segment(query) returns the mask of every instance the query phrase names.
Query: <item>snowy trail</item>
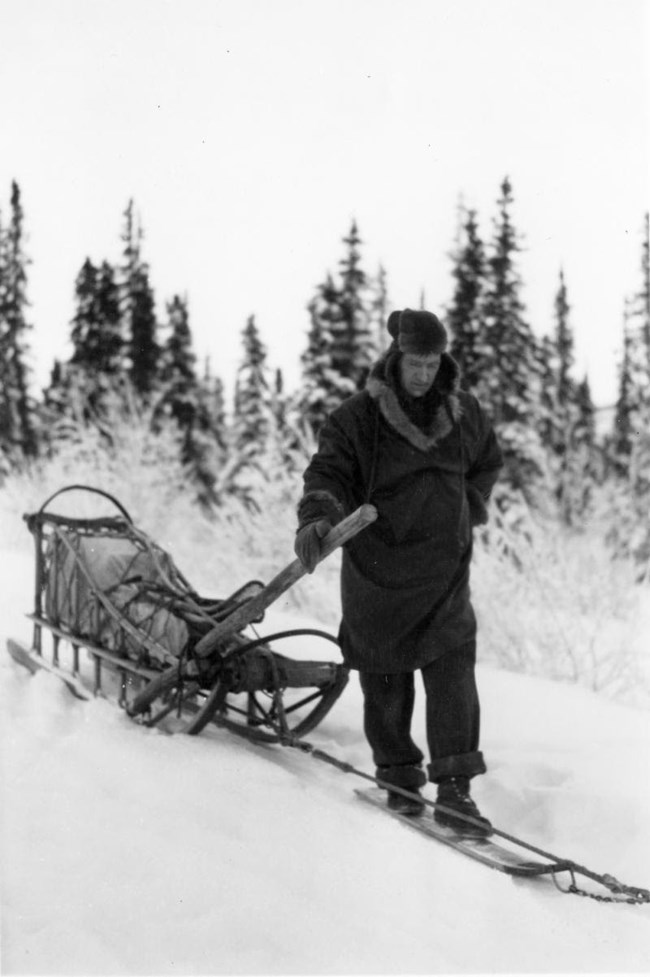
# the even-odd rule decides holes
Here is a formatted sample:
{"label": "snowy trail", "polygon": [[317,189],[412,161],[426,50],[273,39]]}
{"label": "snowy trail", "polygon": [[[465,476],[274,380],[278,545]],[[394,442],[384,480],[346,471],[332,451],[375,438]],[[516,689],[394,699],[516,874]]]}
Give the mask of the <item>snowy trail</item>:
{"label": "snowy trail", "polygon": [[[80,703],[49,675],[31,677],[4,654],[4,638],[30,633],[22,613],[31,590],[31,562],[17,552],[5,583],[0,668],[4,802],[2,824],[2,972],[48,974],[182,974],[648,972],[650,957],[650,908],[600,904],[559,893],[551,883],[514,881],[418,836],[354,800],[353,788],[362,783],[297,752],[273,746],[257,748],[216,728],[198,738],[170,737],[135,726],[109,702]],[[572,687],[483,668],[479,672],[484,714],[484,745],[491,771],[476,786],[477,799],[499,826],[550,850],[634,884],[650,887],[650,715],[606,702]],[[372,769],[360,727],[360,693],[353,679],[339,702],[309,740],[367,771]],[[269,614],[269,626],[288,619]]]}

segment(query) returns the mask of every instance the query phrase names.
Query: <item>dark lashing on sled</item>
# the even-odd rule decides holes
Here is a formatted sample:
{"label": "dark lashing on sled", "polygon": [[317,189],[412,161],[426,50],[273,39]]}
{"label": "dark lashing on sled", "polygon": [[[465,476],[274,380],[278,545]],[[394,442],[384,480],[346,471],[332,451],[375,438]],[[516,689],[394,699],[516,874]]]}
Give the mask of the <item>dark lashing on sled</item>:
{"label": "dark lashing on sled", "polygon": [[[284,741],[311,731],[335,703],[349,678],[342,663],[296,660],[274,650],[274,643],[291,638],[317,637],[336,645],[334,637],[318,629],[299,629],[253,638],[242,633],[247,625],[261,622],[265,609],[305,573],[298,560],[292,562],[266,586],[252,580],[223,600],[201,597],[176,566],[171,556],[137,527],[123,506],[106,492],[92,487],[73,485],[54,493],[35,514],[24,516],[36,545],[36,571],[33,648],[19,652],[71,681],[78,692],[114,696],[131,717],[146,725],[162,724],[168,731],[196,734],[211,722],[232,727],[253,739]],[[90,519],[63,516],[50,510],[54,498],[72,491],[92,492],[116,508],[119,513]],[[376,516],[373,508],[366,505],[336,527],[327,538],[324,556],[350,538]]]}

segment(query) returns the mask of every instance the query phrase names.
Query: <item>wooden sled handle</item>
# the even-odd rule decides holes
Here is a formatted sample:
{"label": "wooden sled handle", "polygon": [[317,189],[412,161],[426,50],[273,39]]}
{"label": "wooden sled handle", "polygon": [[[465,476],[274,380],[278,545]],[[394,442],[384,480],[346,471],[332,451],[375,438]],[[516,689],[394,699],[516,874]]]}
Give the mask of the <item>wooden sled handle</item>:
{"label": "wooden sled handle", "polygon": [[[197,657],[205,657],[211,653],[220,641],[229,635],[244,628],[256,618],[307,572],[297,557],[279,573],[254,597],[242,605],[200,639],[194,650]],[[344,544],[377,518],[377,510],[371,504],[364,504],[330,530],[323,540],[319,562],[331,554],[335,549]]]}

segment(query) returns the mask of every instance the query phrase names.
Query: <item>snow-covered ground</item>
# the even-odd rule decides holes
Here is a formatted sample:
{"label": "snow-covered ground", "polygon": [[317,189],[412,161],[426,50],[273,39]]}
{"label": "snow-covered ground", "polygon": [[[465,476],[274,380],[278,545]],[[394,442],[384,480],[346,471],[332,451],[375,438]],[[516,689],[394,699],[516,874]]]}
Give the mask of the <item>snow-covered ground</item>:
{"label": "snow-covered ground", "polygon": [[[514,881],[420,836],[356,800],[353,789],[365,783],[301,753],[275,746],[257,747],[215,728],[198,737],[170,736],[137,726],[108,701],[77,701],[56,679],[44,674],[33,677],[11,661],[3,648],[7,635],[29,640],[30,627],[23,617],[32,599],[32,560],[23,544],[3,553],[0,678],[2,734],[2,974],[273,974],[650,972],[650,906],[611,905],[560,893],[550,881]],[[616,704],[584,689],[481,666],[478,671],[483,704],[483,746],[491,770],[474,784],[477,800],[498,826],[550,851],[639,886],[650,887],[650,713]],[[362,734],[360,693],[354,677],[334,709],[308,739],[369,773],[373,769]],[[268,614],[265,627],[299,623],[280,609]],[[311,653],[330,659],[335,647],[319,641]],[[420,697],[416,732],[424,743]]]}

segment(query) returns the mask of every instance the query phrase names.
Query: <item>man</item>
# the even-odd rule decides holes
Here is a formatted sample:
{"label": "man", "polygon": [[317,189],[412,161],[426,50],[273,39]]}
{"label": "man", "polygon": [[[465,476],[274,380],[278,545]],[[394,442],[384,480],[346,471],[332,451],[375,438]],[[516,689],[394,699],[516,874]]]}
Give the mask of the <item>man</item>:
{"label": "man", "polygon": [[388,789],[388,807],[415,816],[425,811],[420,790],[427,778],[421,766],[424,756],[411,737],[415,671],[421,671],[426,695],[426,725],[429,754],[428,779],[438,785],[437,801],[449,810],[434,810],[437,823],[485,836],[493,830],[470,796],[470,779],[487,770],[479,746],[480,707],[475,679],[476,621],[470,600],[469,579],[473,527],[487,521],[487,503],[503,460],[491,425],[475,397],[460,390],[458,365],[446,351],[447,331],[434,313],[408,310],[392,313],[386,324],[394,342],[372,369],[365,390],[350,397],[329,416],[321,431],[317,450],[304,474],[304,493],[298,507],[299,524],[295,546],[297,555],[310,573],[318,561],[321,541],[331,527],[364,502],[375,504],[379,518],[344,547],[341,574],[342,616],[339,637],[345,664],[358,671],[364,698],[364,727],[380,781],[408,791],[410,796]]}

